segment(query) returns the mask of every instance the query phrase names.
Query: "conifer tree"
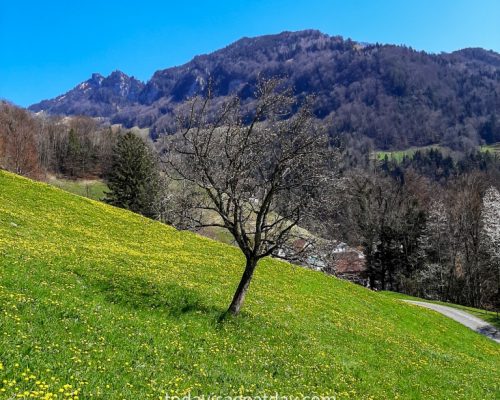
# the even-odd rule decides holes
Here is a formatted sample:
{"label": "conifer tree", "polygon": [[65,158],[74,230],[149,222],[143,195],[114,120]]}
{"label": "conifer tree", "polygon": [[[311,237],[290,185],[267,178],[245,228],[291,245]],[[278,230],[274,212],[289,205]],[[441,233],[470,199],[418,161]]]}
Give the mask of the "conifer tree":
{"label": "conifer tree", "polygon": [[107,180],[110,191],[106,193],[106,197],[104,200],[110,204],[136,212],[151,218],[156,218],[155,205],[159,194],[160,186],[160,177],[156,159],[152,152],[143,140],[131,132],[129,132],[119,138],[113,152],[112,167]]}

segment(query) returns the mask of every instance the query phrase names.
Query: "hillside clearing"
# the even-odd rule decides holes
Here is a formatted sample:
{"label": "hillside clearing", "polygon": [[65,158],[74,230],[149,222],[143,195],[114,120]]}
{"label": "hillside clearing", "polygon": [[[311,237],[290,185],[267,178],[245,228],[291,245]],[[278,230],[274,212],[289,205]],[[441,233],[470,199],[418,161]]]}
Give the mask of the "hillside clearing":
{"label": "hillside clearing", "polygon": [[335,395],[337,399],[403,398],[422,399],[496,399],[500,392],[500,346],[441,315],[428,311],[416,314],[413,306],[323,274],[269,259],[259,265],[241,316],[222,325],[215,322],[226,308],[242,272],[243,258],[237,249],[187,232],[183,232],[128,212],[0,171],[0,327],[0,398],[51,398],[49,393],[57,394],[58,398],[159,399],[169,394],[274,395]]}
{"label": "hillside clearing", "polygon": [[105,192],[108,191],[108,187],[104,181],[97,179],[90,179],[92,180],[83,179],[73,180],[53,177],[49,177],[47,183],[51,185],[59,188],[68,192],[75,194],[95,200],[102,200],[105,196]]}
{"label": "hillside clearing", "polygon": [[484,145],[480,147],[480,150],[483,152],[489,152],[493,154],[494,155],[500,155],[500,142],[496,143],[495,143],[488,145]]}
{"label": "hillside clearing", "polygon": [[442,146],[437,144],[425,146],[417,147],[412,147],[404,150],[384,151],[376,151],[375,156],[376,160],[380,161],[384,160],[387,155],[388,159],[394,161],[401,162],[405,156],[411,157],[418,151],[424,152],[432,149],[437,150],[442,150]]}

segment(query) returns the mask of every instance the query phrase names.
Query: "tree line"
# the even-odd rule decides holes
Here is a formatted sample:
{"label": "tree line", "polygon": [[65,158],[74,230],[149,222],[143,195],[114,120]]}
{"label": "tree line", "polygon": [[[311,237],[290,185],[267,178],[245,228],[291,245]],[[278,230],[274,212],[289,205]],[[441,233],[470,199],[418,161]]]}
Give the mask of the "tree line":
{"label": "tree line", "polygon": [[111,165],[112,152],[118,137],[118,130],[101,126],[96,120],[86,117],[74,117],[70,118],[33,114],[3,101],[0,105],[0,166],[5,169],[10,170],[19,174],[36,178],[42,178],[48,174],[59,175],[73,179],[93,177],[104,177],[109,172]]}
{"label": "tree line", "polygon": [[391,290],[425,298],[446,301],[477,307],[498,310],[500,305],[500,267],[498,255],[500,224],[500,194],[498,190],[498,179],[483,172],[477,171],[456,176],[442,185],[412,171],[408,171],[403,178],[390,176],[380,168],[372,171],[351,171],[346,177],[345,191],[341,192],[343,213],[336,219],[345,239],[362,246],[366,259],[367,275],[372,289]]}

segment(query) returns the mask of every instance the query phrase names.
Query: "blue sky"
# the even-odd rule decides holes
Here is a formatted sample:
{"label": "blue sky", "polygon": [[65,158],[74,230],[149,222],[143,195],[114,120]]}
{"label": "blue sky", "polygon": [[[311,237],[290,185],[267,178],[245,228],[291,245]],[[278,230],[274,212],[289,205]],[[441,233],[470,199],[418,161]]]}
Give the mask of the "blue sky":
{"label": "blue sky", "polygon": [[332,35],[341,35],[358,41],[403,44],[431,52],[451,51],[466,47],[482,47],[500,52],[500,0],[391,0],[383,1],[343,0],[321,0],[185,1],[104,1],[49,1],[0,0],[0,97],[23,106],[62,94],[86,79],[95,71],[106,75],[117,69],[145,81],[157,70],[187,62],[194,56],[221,48],[242,37],[313,28]]}

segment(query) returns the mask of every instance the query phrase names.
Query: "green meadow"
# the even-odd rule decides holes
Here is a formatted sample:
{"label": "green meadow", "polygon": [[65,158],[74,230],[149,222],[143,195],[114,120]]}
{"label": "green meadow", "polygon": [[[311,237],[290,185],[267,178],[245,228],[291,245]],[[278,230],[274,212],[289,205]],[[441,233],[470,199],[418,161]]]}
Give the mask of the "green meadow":
{"label": "green meadow", "polygon": [[96,200],[102,200],[105,196],[105,192],[108,191],[108,187],[104,181],[96,179],[90,180],[74,180],[51,177],[49,178],[47,183],[51,185],[72,193],[85,197],[90,198]]}
{"label": "green meadow", "polygon": [[375,154],[376,160],[383,161],[387,155],[389,160],[393,160],[399,162],[401,162],[405,156],[412,157],[415,152],[420,151],[424,152],[433,149],[442,149],[441,145],[431,145],[427,146],[417,147],[412,147],[404,150],[384,151],[376,151]]}
{"label": "green meadow", "polygon": [[438,314],[329,276],[272,259],[263,260],[259,265],[240,316],[218,324],[218,318],[228,305],[242,272],[243,258],[236,248],[187,232],[182,232],[132,213],[40,183],[0,171],[0,399],[164,399],[166,395],[232,395],[333,396],[337,399],[498,399],[500,395],[500,345]]}
{"label": "green meadow", "polygon": [[499,155],[500,157],[500,143],[495,143],[488,145],[484,145],[480,147],[480,150],[483,152],[489,152],[493,154],[494,155]]}

